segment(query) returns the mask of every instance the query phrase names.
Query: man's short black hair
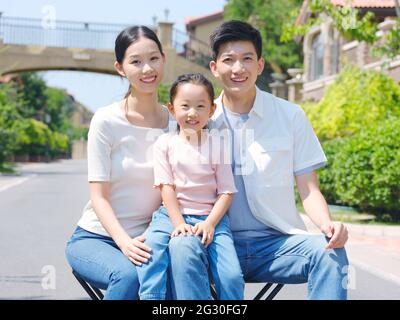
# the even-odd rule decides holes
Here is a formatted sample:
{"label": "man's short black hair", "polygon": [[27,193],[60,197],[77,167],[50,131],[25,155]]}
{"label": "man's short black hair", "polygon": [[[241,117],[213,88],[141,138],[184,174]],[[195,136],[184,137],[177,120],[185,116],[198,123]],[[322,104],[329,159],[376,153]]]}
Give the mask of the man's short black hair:
{"label": "man's short black hair", "polygon": [[254,45],[257,55],[257,59],[261,58],[262,50],[262,42],[260,32],[248,23],[236,20],[231,20],[223,23],[217,28],[213,32],[210,36],[210,44],[212,51],[214,61],[216,60],[219,53],[220,46],[226,42],[235,41],[250,41]]}

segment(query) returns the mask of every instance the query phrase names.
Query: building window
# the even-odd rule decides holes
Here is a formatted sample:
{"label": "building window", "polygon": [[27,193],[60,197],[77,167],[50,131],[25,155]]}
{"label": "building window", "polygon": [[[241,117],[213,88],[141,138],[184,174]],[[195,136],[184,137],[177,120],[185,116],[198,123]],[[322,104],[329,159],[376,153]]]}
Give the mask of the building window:
{"label": "building window", "polygon": [[313,38],[312,43],[311,65],[311,71],[310,75],[311,80],[316,80],[322,77],[323,73],[323,65],[324,51],[324,47],[321,33],[319,33]]}

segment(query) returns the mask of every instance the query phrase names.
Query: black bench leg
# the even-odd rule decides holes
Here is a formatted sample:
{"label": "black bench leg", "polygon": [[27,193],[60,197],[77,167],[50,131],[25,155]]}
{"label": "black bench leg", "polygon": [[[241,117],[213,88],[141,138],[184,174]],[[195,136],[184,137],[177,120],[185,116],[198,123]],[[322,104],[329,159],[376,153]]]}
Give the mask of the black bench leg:
{"label": "black bench leg", "polygon": [[81,285],[86,292],[91,298],[93,300],[102,300],[104,296],[103,297],[103,293],[97,288],[90,285],[85,281],[73,270],[72,272],[75,277]]}

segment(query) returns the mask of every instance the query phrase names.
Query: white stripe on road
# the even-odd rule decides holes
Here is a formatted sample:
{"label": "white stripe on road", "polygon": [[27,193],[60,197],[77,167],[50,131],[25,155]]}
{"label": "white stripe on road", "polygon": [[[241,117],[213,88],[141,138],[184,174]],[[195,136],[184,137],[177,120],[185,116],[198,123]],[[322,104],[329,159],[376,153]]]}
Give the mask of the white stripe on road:
{"label": "white stripe on road", "polygon": [[25,182],[30,179],[37,176],[37,174],[30,174],[20,178],[16,178],[16,180],[11,182],[8,184],[4,186],[0,187],[0,192],[2,192]]}
{"label": "white stripe on road", "polygon": [[357,267],[382,279],[396,284],[396,285],[400,286],[400,277],[397,276],[391,273],[383,271],[380,269],[371,266],[359,260],[351,258],[350,261],[350,265],[354,265]]}

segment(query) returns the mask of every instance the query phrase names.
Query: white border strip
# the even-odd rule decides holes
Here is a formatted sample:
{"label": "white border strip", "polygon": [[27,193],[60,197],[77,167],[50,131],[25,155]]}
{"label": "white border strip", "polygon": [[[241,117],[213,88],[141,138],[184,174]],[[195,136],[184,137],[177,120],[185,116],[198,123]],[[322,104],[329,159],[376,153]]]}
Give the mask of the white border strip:
{"label": "white border strip", "polygon": [[2,192],[25,182],[30,179],[37,176],[37,174],[30,174],[26,176],[17,180],[18,181],[14,181],[7,185],[2,187],[0,187],[0,192]]}
{"label": "white border strip", "polygon": [[383,271],[380,269],[371,266],[367,264],[360,261],[360,260],[349,257],[350,265],[353,265],[369,273],[382,279],[393,283],[399,286],[400,286],[400,277],[397,276],[391,273]]}

